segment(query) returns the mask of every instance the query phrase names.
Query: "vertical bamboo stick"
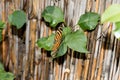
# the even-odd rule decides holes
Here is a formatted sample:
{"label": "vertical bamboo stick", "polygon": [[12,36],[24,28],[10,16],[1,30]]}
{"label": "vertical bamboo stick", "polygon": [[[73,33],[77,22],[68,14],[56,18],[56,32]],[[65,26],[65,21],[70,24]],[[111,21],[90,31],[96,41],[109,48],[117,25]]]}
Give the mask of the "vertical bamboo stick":
{"label": "vertical bamboo stick", "polygon": [[95,58],[94,57],[92,67],[91,76],[90,80],[94,80],[95,71],[96,67],[97,59]]}
{"label": "vertical bamboo stick", "polygon": [[111,59],[111,63],[110,68],[111,66],[110,71],[109,74],[110,72],[109,76],[109,80],[112,80],[113,74],[114,62],[115,55],[117,46],[117,40],[115,39],[114,43],[113,47],[114,46],[112,55]]}
{"label": "vertical bamboo stick", "polygon": [[95,12],[98,12],[99,4],[99,0],[96,0]]}
{"label": "vertical bamboo stick", "polygon": [[82,65],[82,60],[80,59],[79,58],[76,69],[78,71],[75,73],[75,77],[74,80],[80,80],[82,73],[81,75],[82,72],[82,68],[83,70]]}
{"label": "vertical bamboo stick", "polygon": [[[120,58],[119,54],[120,50],[120,47],[117,46],[116,48],[114,60],[113,67],[112,75],[113,75],[111,80],[116,79],[114,80],[118,80],[120,73]],[[120,45],[120,42],[118,40],[117,45]]]}
{"label": "vertical bamboo stick", "polygon": [[69,78],[69,72],[66,72],[66,70],[70,70],[70,64],[69,66],[70,62],[70,50],[69,48],[66,56],[67,57],[66,61],[66,64],[64,74],[66,75],[64,75],[66,80],[70,79]]}
{"label": "vertical bamboo stick", "polygon": [[[103,78],[106,79],[108,78],[108,75],[110,71],[108,71],[110,68],[110,59],[112,55],[111,56],[112,51],[110,50],[106,50],[104,54],[105,55],[103,67],[102,74],[103,72]],[[106,44],[105,42],[106,46],[105,44],[105,49],[112,49],[113,41],[111,38],[112,26],[112,24],[109,24],[109,27],[107,35]]]}
{"label": "vertical bamboo stick", "polygon": [[[2,54],[3,62],[5,65],[6,59],[6,48],[5,35],[6,31],[5,28],[2,32]],[[7,20],[5,19],[6,17],[5,4],[5,0],[2,0],[2,21],[5,22]]]}
{"label": "vertical bamboo stick", "polygon": [[[41,79],[39,80],[44,80],[45,78],[46,71],[45,70],[45,64],[46,52],[44,49],[41,50],[42,54],[42,58],[41,67],[41,72],[42,70],[40,77],[41,75]],[[42,26],[41,29],[45,28],[44,29],[42,32],[43,33],[42,37],[46,37],[47,34],[46,33],[47,29],[46,31],[46,27],[43,23],[41,26]]]}
{"label": "vertical bamboo stick", "polygon": [[101,75],[102,71],[103,58],[104,54],[104,48],[103,46],[100,54],[99,66],[98,71],[97,80],[100,80]]}
{"label": "vertical bamboo stick", "polygon": [[[65,80],[65,75],[64,70],[65,72],[65,67],[66,61],[65,60],[63,64],[62,68],[63,66],[62,71],[62,75],[61,78],[62,76],[61,80]],[[66,56],[65,57],[66,59]]]}
{"label": "vertical bamboo stick", "polygon": [[87,76],[89,64],[89,60],[85,60],[84,64],[84,68],[83,72],[84,70],[83,75],[83,80],[87,80]]}
{"label": "vertical bamboo stick", "polygon": [[[93,1],[92,0],[87,0],[86,10],[88,12],[91,11],[92,5],[93,4]],[[90,69],[91,67],[90,67],[90,64],[89,64],[89,69],[88,69],[88,77],[87,78],[89,79],[90,75],[89,73],[91,73],[91,70]],[[87,47],[88,49],[91,50],[89,49],[89,42],[91,42],[91,41],[89,41],[89,39],[88,39],[88,44],[87,44]],[[88,32],[85,32],[86,35],[89,37],[90,37],[90,36]],[[88,60],[89,63],[92,63],[92,62],[90,62],[90,60]],[[87,57],[89,54],[86,54]],[[84,68],[84,70],[86,69]],[[83,78],[85,78],[84,76]],[[84,65],[87,66],[87,65]],[[91,55],[91,54],[90,54]],[[92,58],[91,59],[92,59]],[[86,63],[85,63],[86,64]],[[84,71],[85,72],[85,71]]]}
{"label": "vertical bamboo stick", "polygon": [[[91,69],[92,69],[90,73],[88,74],[91,75],[90,80],[94,80],[95,71],[97,62],[97,55],[96,57],[97,53],[95,53],[93,59],[90,60],[94,60],[90,63],[93,63]],[[98,12],[99,0],[96,0],[95,11],[96,12]],[[96,47],[97,51],[98,49],[98,47],[97,46],[98,46],[97,41],[96,43],[95,40],[93,42],[94,45],[96,46],[93,47],[95,48]],[[96,45],[95,44],[97,44],[97,45]],[[92,48],[92,50],[93,50],[93,49]]]}
{"label": "vertical bamboo stick", "polygon": [[88,13],[91,9],[92,7],[92,0],[88,0],[87,3],[87,9],[86,9]]}
{"label": "vertical bamboo stick", "polygon": [[[105,53],[105,48],[104,50],[105,46],[105,43],[103,43],[103,44],[100,55],[99,60],[99,61],[98,74],[96,79],[99,80],[101,80],[101,75],[103,67],[102,63],[103,65],[103,61]],[[112,24],[108,25],[110,26],[108,33],[108,38],[110,38],[110,33],[112,28]],[[110,39],[107,39],[107,43],[109,40]],[[109,44],[108,43],[108,45],[109,45]],[[107,45],[106,46],[107,48]]]}
{"label": "vertical bamboo stick", "polygon": [[[8,30],[8,37],[9,37],[9,47],[10,49],[9,50],[10,50],[10,61],[11,61],[11,65],[13,66],[10,68],[9,69],[12,70],[12,71],[15,75],[16,76],[16,79],[18,75],[20,75],[20,73],[17,71],[21,69],[18,69],[18,55],[17,54],[19,53],[14,50],[19,47],[18,46],[17,47],[15,46],[17,42],[13,36],[12,34],[12,31],[15,32],[14,29],[12,28],[12,25],[11,26],[9,22],[7,27],[7,30]],[[15,8],[13,3],[16,3],[14,2],[12,3],[12,2],[9,2],[8,8],[7,9],[8,9],[8,15],[12,14],[13,10],[15,10]],[[12,30],[13,29],[13,30]]]}
{"label": "vertical bamboo stick", "polygon": [[34,63],[33,65],[34,61],[34,57],[35,49],[36,35],[36,29],[37,21],[35,20],[31,20],[30,23],[30,40],[31,38],[30,51],[29,53],[30,57],[29,55],[30,59],[29,57],[30,65],[30,76],[31,74],[30,79],[31,80],[33,80],[34,74]]}
{"label": "vertical bamboo stick", "polygon": [[55,74],[54,77],[55,75],[55,80],[59,80],[59,65],[57,61],[58,61],[58,60],[54,62],[55,66],[54,69],[55,67]]}
{"label": "vertical bamboo stick", "polygon": [[22,69],[23,67],[23,72],[22,79],[25,80],[26,80],[26,79],[28,72],[29,65],[27,64],[29,64],[28,60],[29,56],[28,57],[29,53],[29,47],[30,43],[29,45],[30,42],[29,37],[30,39],[29,33],[30,35],[30,21],[27,22],[26,31],[26,39],[25,43],[26,47],[25,50],[26,48],[25,56],[23,58],[23,65]]}
{"label": "vertical bamboo stick", "polygon": [[23,71],[22,78],[20,79],[25,80],[26,80],[28,76],[28,72],[29,64],[28,60],[29,56],[29,52],[30,48],[29,50],[30,42],[30,20],[28,20],[28,15],[29,17],[28,12],[29,14],[29,9],[31,8],[30,4],[30,0],[24,0],[26,1],[23,0],[23,10],[26,12],[27,16],[27,21],[26,25],[27,23],[26,27],[25,38],[25,55],[23,57],[23,64],[22,69]]}

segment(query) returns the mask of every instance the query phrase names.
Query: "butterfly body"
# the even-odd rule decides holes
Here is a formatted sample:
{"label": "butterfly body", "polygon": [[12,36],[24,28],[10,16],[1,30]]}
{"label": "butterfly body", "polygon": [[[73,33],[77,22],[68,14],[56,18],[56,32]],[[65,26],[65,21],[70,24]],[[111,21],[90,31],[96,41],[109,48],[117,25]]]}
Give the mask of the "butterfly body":
{"label": "butterfly body", "polygon": [[59,48],[62,41],[62,37],[63,25],[62,25],[60,26],[59,26],[55,34],[54,43],[53,47],[52,48],[51,56],[54,57],[55,57]]}

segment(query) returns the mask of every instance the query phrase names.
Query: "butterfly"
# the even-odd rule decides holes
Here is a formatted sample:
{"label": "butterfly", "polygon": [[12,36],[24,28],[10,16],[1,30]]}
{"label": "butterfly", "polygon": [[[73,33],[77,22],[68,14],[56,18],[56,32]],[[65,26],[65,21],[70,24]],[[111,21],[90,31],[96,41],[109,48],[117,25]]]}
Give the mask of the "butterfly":
{"label": "butterfly", "polygon": [[51,56],[54,57],[55,57],[59,48],[62,41],[62,33],[64,25],[65,24],[63,24],[59,26],[55,34],[54,43],[52,47],[52,49]]}

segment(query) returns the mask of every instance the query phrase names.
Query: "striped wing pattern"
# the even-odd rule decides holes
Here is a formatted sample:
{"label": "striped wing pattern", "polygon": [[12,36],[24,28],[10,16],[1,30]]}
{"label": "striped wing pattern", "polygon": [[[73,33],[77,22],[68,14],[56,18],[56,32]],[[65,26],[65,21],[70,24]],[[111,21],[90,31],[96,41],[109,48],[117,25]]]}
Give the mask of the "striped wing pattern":
{"label": "striped wing pattern", "polygon": [[62,36],[63,26],[62,24],[61,26],[59,26],[55,34],[54,43],[53,48],[52,46],[52,51],[51,56],[54,57],[56,56],[57,51],[60,46],[62,40]]}

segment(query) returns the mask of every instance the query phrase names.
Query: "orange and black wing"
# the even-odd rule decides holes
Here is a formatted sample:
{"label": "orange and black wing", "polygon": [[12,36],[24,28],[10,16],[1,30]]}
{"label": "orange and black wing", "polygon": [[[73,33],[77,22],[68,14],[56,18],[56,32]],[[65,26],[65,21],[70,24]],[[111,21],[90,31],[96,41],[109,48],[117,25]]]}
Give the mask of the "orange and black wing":
{"label": "orange and black wing", "polygon": [[53,47],[52,48],[51,56],[54,57],[55,57],[58,49],[59,49],[62,39],[62,37],[63,25],[59,26],[55,34],[54,43]]}

